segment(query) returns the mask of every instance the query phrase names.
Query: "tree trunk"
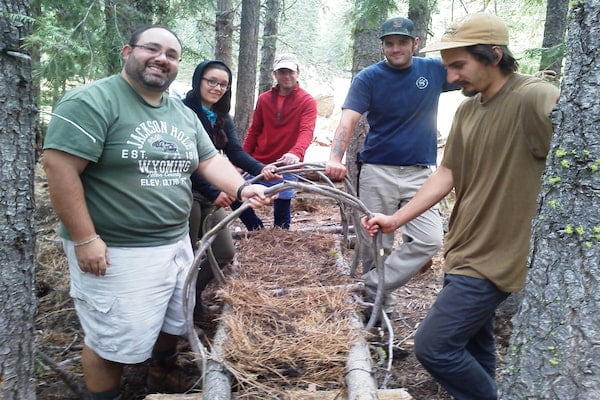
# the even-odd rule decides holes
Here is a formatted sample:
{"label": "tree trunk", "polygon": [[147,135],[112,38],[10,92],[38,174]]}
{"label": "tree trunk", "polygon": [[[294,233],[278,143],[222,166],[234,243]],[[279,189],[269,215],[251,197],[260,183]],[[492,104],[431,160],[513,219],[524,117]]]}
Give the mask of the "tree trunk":
{"label": "tree trunk", "polygon": [[259,24],[260,0],[242,0],[242,6],[240,36],[237,83],[234,122],[241,143],[245,137],[251,120],[255,100],[258,38]]}
{"label": "tree trunk", "polygon": [[[35,125],[35,162],[38,161],[42,151],[43,138],[41,122]],[[35,104],[39,105],[41,98],[41,78],[34,73],[32,84],[32,97]],[[31,64],[34,66],[40,64],[41,57],[39,45],[33,44],[30,49],[31,59]],[[41,16],[41,5],[40,0],[35,0],[30,2],[30,10],[32,18],[37,18]]]}
{"label": "tree trunk", "polygon": [[261,50],[261,58],[259,78],[259,94],[268,90],[273,86],[272,66],[277,48],[278,22],[281,11],[281,0],[266,0],[265,21],[263,31],[263,42]]}
{"label": "tree trunk", "polygon": [[600,59],[600,0],[586,0],[577,4],[572,9],[569,25],[568,51],[560,101],[553,116],[555,131],[539,199],[540,204],[538,214],[533,223],[532,249],[530,255],[531,265],[519,310],[513,321],[514,325],[504,379],[501,383],[502,398],[509,399],[600,399],[600,353],[598,349],[600,320],[600,293],[597,282],[600,278],[600,215],[599,200],[600,174],[600,132],[597,127],[600,116],[598,63]]}
{"label": "tree trunk", "polygon": [[408,18],[414,22],[416,36],[420,39],[418,48],[415,55],[419,55],[420,50],[426,46],[428,33],[431,22],[431,11],[428,0],[410,0],[409,5]]}
{"label": "tree trunk", "polygon": [[557,76],[560,74],[564,55],[564,47],[563,43],[566,28],[568,7],[568,0],[547,0],[545,27],[544,25],[544,35],[542,45],[543,51],[540,66],[540,70],[548,69],[556,72]]}
{"label": "tree trunk", "polygon": [[34,180],[35,140],[34,130],[36,114],[34,106],[30,55],[21,47],[25,37],[31,33],[31,23],[24,18],[31,15],[28,0],[1,0],[0,5],[0,94],[1,98],[0,121],[0,240],[0,399],[35,399],[34,351],[35,277],[35,253],[33,184]]}
{"label": "tree trunk", "polygon": [[[382,23],[385,16],[381,16],[376,23],[369,23],[367,18],[358,18],[354,31],[354,41],[352,65],[352,75],[353,77],[363,69],[370,65],[382,60],[381,40],[379,39],[381,22]],[[358,188],[358,154],[364,149],[364,140],[369,128],[364,114],[359,121],[354,131],[346,153],[346,164],[348,171],[348,176],[355,188]]]}
{"label": "tree trunk", "polygon": [[233,20],[235,13],[232,0],[218,0],[217,5],[215,43],[215,58],[222,61],[232,69],[233,53],[232,49],[233,45]]}

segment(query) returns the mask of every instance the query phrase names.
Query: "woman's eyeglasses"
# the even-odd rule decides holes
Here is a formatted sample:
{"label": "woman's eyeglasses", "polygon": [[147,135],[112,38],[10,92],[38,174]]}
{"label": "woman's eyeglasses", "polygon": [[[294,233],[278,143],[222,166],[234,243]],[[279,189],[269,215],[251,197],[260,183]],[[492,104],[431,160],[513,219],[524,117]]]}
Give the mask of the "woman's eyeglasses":
{"label": "woman's eyeglasses", "polygon": [[217,86],[221,89],[225,91],[230,89],[230,85],[228,83],[220,82],[216,81],[212,79],[202,78],[202,80],[206,81],[209,87],[214,88],[218,87]]}

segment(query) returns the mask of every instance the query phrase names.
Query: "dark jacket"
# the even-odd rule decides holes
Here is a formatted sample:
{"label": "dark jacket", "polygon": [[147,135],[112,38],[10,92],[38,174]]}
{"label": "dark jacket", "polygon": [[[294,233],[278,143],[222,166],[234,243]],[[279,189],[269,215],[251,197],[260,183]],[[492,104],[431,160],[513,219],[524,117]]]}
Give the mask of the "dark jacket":
{"label": "dark jacket", "polygon": [[[200,84],[206,68],[216,63],[224,66],[228,73],[230,86],[232,81],[232,72],[222,61],[208,60],[199,64],[194,71],[192,82],[192,89],[187,93],[183,102],[195,112],[217,149],[222,151],[233,165],[255,176],[260,174],[264,165],[253,158],[243,150],[239,142],[233,122],[229,112],[231,104],[231,89],[228,90],[218,102],[214,104],[212,109],[217,115],[217,122],[213,125],[209,120],[202,108],[200,98]],[[198,192],[211,201],[215,200],[220,191],[195,172],[192,176],[192,190]]]}

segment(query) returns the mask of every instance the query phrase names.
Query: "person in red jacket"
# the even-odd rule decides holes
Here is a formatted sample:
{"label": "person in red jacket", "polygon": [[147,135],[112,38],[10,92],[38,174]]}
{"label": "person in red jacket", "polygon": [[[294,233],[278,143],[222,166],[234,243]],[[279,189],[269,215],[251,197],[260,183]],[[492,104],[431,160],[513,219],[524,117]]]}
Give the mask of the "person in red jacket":
{"label": "person in red jacket", "polygon": [[[298,82],[299,70],[298,60],[295,54],[288,53],[282,53],[275,58],[273,66],[273,74],[277,82],[275,86],[259,96],[249,129],[242,148],[257,160],[265,164],[288,165],[302,162],[307,148],[312,141],[316,122],[317,112],[316,101],[310,94],[300,87]],[[274,226],[289,229],[291,218],[291,200],[295,194],[294,189],[287,189],[278,193],[278,197],[274,202]],[[262,220],[249,208],[242,219],[247,227],[263,227]],[[282,181],[260,182],[267,186],[271,186]],[[288,174],[283,174],[284,181],[296,179]],[[246,221],[254,221],[251,225]]]}

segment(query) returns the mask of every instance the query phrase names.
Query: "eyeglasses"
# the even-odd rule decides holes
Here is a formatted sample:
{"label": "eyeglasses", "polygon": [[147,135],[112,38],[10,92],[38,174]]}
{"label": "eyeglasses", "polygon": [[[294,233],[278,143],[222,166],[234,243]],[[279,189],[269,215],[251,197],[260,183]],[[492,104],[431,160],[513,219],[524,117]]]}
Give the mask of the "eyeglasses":
{"label": "eyeglasses", "polygon": [[224,83],[216,81],[212,79],[202,78],[202,80],[206,81],[209,87],[214,88],[218,87],[217,86],[221,89],[225,91],[230,89],[230,85],[228,83]]}
{"label": "eyeglasses", "polygon": [[177,63],[181,61],[180,55],[176,51],[168,50],[164,50],[160,47],[153,45],[141,45],[129,44],[133,48],[140,48],[144,50],[147,54],[153,57],[158,57],[164,53],[168,61],[172,62]]}

